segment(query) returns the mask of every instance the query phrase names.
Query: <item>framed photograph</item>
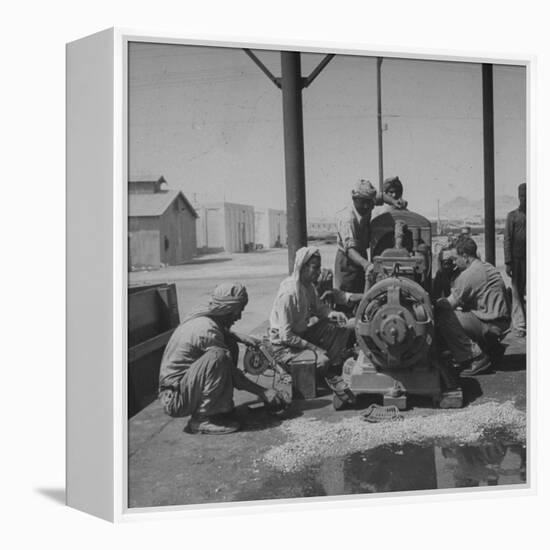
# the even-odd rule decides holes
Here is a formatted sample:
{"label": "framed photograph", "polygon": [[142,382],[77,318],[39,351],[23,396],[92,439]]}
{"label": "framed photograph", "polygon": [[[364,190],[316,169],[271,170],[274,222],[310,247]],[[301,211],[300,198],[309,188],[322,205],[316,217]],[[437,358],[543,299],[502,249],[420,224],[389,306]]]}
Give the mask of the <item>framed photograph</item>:
{"label": "framed photograph", "polygon": [[413,499],[419,495],[504,490],[527,495],[532,489],[529,428],[530,401],[527,210],[531,155],[529,147],[531,60],[455,57],[408,51],[371,51],[351,45],[249,43],[146,35],[111,28],[67,45],[67,497],[69,505],[112,521],[256,503],[273,505],[390,496]]}

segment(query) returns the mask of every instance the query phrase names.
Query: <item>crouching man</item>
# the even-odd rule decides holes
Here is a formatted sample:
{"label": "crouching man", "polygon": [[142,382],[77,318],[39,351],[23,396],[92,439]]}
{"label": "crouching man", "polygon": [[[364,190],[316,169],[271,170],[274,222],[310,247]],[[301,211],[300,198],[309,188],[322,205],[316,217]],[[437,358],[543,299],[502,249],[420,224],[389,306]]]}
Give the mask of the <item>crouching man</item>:
{"label": "crouching man", "polygon": [[477,245],[472,239],[465,237],[457,242],[454,261],[460,273],[454,282],[448,298],[440,298],[436,303],[436,328],[456,361],[467,368],[461,374],[470,375],[480,374],[490,369],[493,357],[503,350],[499,341],[510,325],[510,312],[504,283],[500,274],[491,264],[481,261],[477,256]]}
{"label": "crouching man", "polygon": [[339,371],[347,356],[353,331],[345,325],[347,320],[343,313],[334,311],[319,298],[315,285],[321,272],[321,257],[318,249],[314,247],[304,247],[297,250],[293,273],[281,283],[270,314],[270,340],[274,347],[274,354],[279,363],[286,364],[315,359],[318,376],[324,377],[331,390],[344,402],[355,402],[355,397],[339,375]]}
{"label": "crouching man", "polygon": [[267,405],[276,407],[283,404],[283,397],[276,391],[264,388],[252,382],[237,368],[238,342],[249,343],[247,338],[230,332],[232,325],[239,320],[248,301],[246,288],[238,283],[223,283],[216,287],[207,305],[199,308],[186,317],[170,338],[161,361],[159,384],[159,397],[167,414],[176,417],[191,415],[187,428],[191,433],[214,434],[224,434],[236,431],[241,427],[231,415],[234,409],[233,388],[250,392],[260,397]]}

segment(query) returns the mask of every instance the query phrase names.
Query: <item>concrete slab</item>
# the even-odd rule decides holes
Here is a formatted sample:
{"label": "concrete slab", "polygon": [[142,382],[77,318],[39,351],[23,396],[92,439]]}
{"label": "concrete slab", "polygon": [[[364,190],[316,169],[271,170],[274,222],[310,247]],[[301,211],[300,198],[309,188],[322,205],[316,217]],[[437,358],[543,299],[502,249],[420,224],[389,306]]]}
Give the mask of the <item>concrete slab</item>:
{"label": "concrete slab", "polygon": [[[263,409],[249,411],[246,405],[256,400],[255,396],[242,392],[236,392],[237,415],[243,424],[242,432],[221,436],[200,436],[188,434],[184,431],[188,418],[173,419],[165,415],[157,400],[129,421],[129,507],[139,507],[240,501],[249,499],[288,498],[306,496],[303,483],[295,483],[291,475],[285,476],[271,469],[262,461],[262,457],[270,447],[283,444],[287,437],[281,426],[285,420],[302,416],[334,422],[357,415],[373,401],[372,397],[362,396],[355,410],[334,411],[331,397],[328,392],[313,400],[297,401],[280,417],[271,416]],[[462,379],[465,404],[493,401],[503,402],[512,400],[520,410],[526,407],[525,341],[509,336],[504,343],[508,346],[501,364],[496,371],[489,374]],[[418,398],[409,402],[410,409],[402,413],[406,416],[441,414],[440,410],[432,408],[430,400]]]}

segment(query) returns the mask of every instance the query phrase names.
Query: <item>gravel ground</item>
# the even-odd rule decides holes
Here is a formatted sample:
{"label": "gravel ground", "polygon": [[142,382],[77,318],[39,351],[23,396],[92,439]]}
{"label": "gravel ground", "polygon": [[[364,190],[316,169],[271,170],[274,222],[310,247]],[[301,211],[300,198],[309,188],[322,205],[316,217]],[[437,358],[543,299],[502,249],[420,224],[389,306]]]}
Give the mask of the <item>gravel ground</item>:
{"label": "gravel ground", "polygon": [[436,442],[452,439],[454,444],[473,444],[482,440],[484,436],[492,432],[505,430],[512,439],[518,442],[525,442],[526,418],[525,412],[518,410],[511,401],[501,403],[491,402],[471,406],[461,411],[443,412],[439,414],[409,418],[404,420],[377,424],[368,423],[359,417],[347,418],[335,423],[312,419],[298,418],[285,422],[282,427],[289,438],[284,444],[270,448],[264,456],[265,462],[278,470],[285,472],[292,472],[328,457],[344,456],[351,453],[369,450],[382,445]]}

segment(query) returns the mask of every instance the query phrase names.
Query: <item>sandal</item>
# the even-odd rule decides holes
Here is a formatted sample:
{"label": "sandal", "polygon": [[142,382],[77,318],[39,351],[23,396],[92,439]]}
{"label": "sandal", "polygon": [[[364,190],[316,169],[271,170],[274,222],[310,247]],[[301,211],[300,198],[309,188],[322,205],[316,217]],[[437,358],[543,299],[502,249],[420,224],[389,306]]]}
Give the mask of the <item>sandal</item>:
{"label": "sandal", "polygon": [[334,393],[336,398],[342,402],[342,404],[349,404],[353,405],[356,401],[356,397],[355,395],[341,376],[336,375],[329,378],[325,378],[326,382],[328,386]]}
{"label": "sandal", "polygon": [[372,404],[361,414],[361,418],[367,422],[374,423],[389,421],[403,420],[403,415],[400,414],[398,407],[394,405],[382,406],[376,404]]}

